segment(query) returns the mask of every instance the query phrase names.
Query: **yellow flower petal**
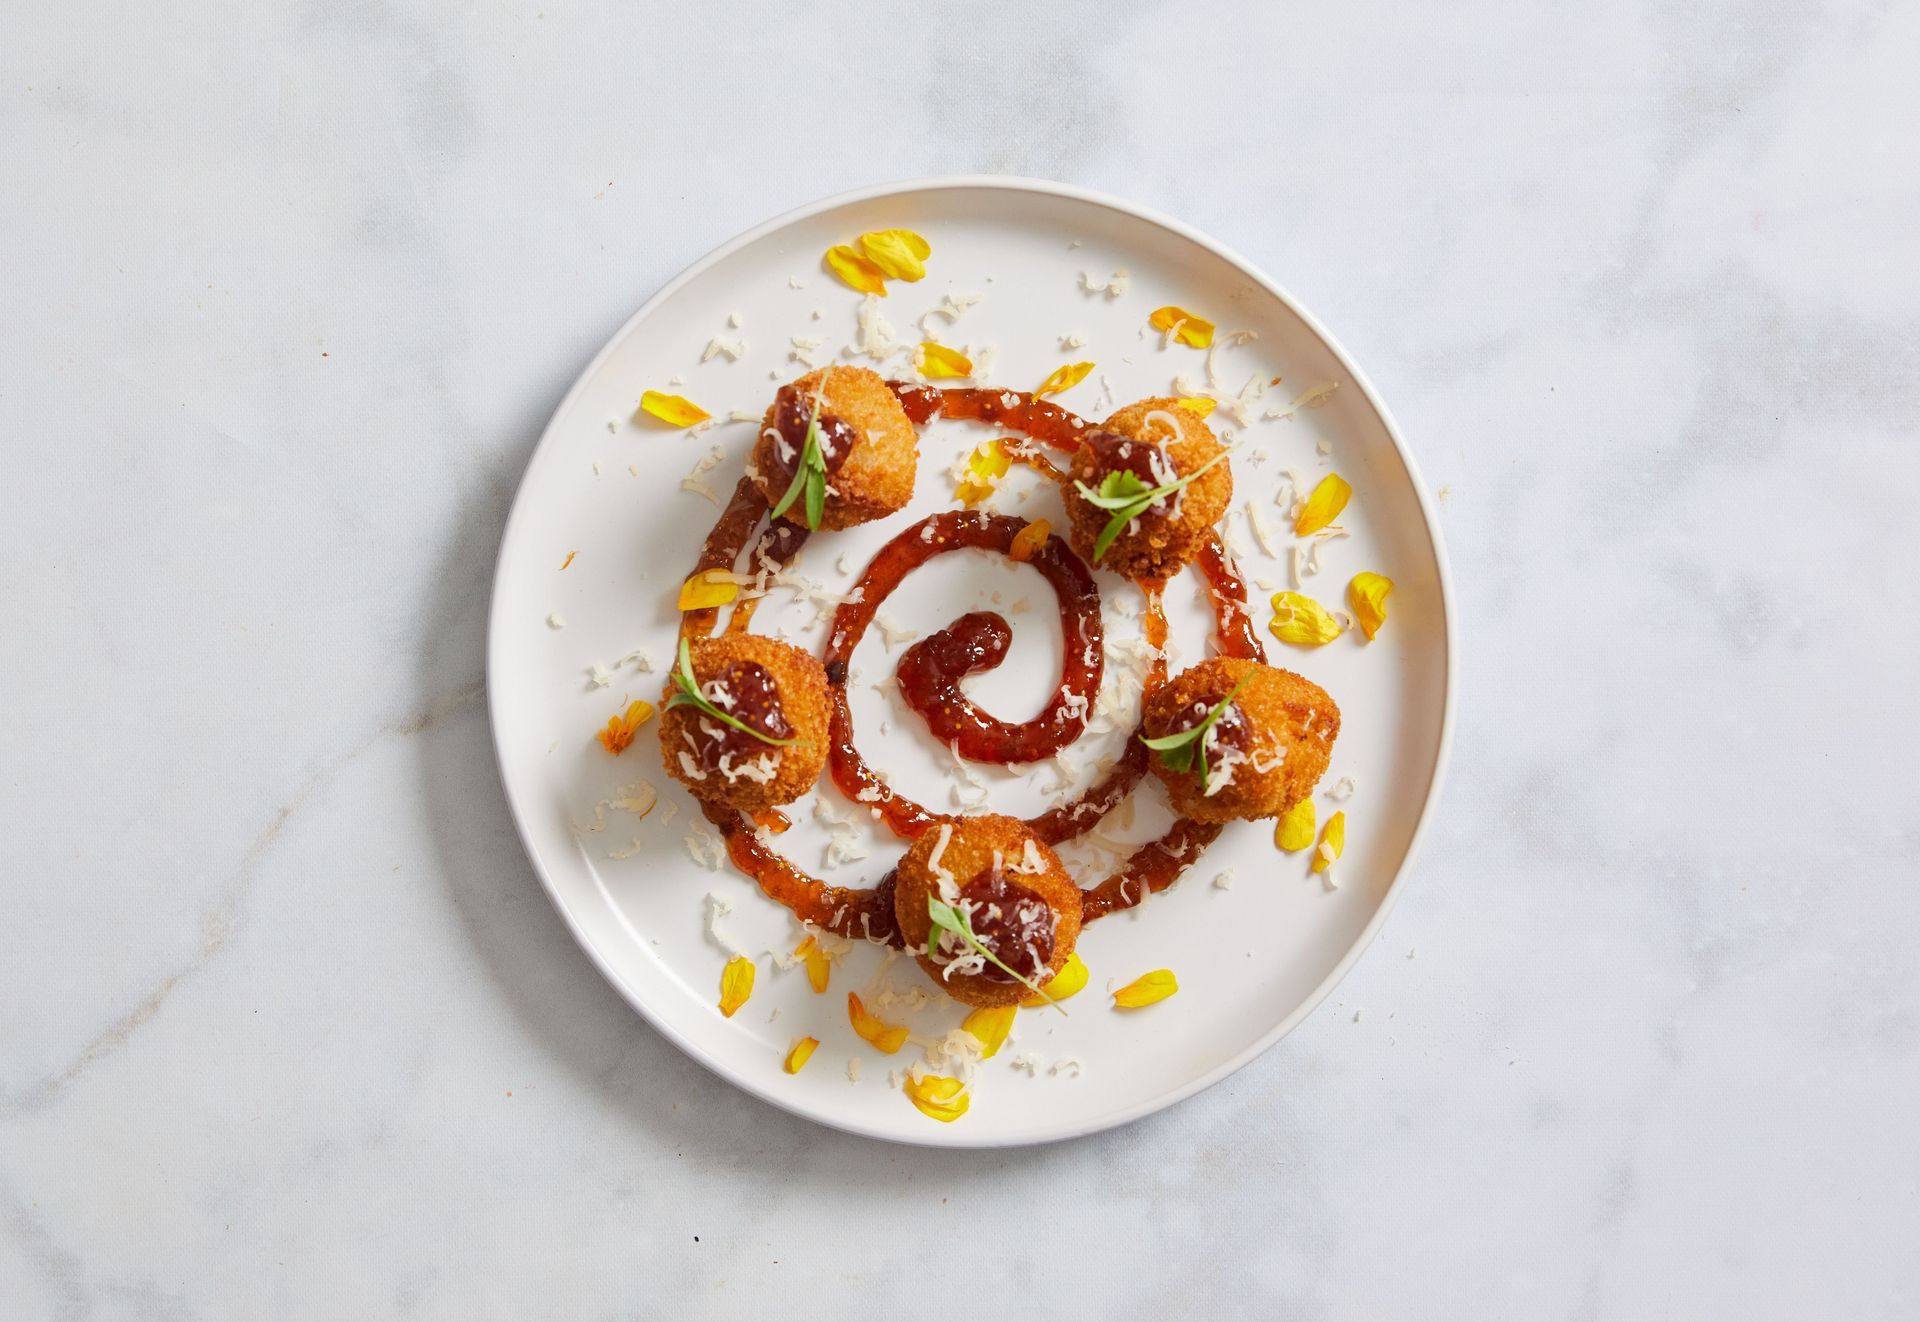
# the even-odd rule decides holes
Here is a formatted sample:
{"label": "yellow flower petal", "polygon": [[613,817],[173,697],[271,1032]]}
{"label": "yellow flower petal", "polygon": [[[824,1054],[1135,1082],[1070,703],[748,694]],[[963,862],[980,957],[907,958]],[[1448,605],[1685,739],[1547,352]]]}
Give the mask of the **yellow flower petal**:
{"label": "yellow flower petal", "polygon": [[824,253],[824,264],[844,283],[860,292],[884,297],[887,293],[883,271],[870,260],[848,245],[836,245]]}
{"label": "yellow flower petal", "polygon": [[1095,367],[1094,362],[1079,362],[1060,367],[1050,374],[1042,384],[1034,391],[1034,398],[1040,398],[1050,394],[1060,393],[1076,385],[1086,377]]}
{"label": "yellow flower petal", "polygon": [[1178,989],[1177,980],[1171,970],[1161,969],[1146,974],[1112,993],[1116,1008],[1134,1009],[1153,1004],[1172,996]]}
{"label": "yellow flower petal", "polygon": [[903,1086],[903,1091],[921,1112],[940,1122],[950,1123],[965,1114],[970,1104],[970,1097],[964,1090],[965,1086],[960,1080],[943,1076],[927,1075],[916,1079],[909,1077]]}
{"label": "yellow flower petal", "polygon": [[1271,602],[1275,615],[1270,624],[1270,631],[1282,641],[1303,646],[1318,646],[1336,639],[1342,631],[1340,625],[1326,609],[1313,599],[1297,592],[1285,591],[1274,594]]}
{"label": "yellow flower petal", "polygon": [[723,970],[719,1008],[724,1016],[731,1017],[749,998],[753,990],[756,973],[756,964],[745,956],[736,956],[730,959]]}
{"label": "yellow flower petal", "polygon": [[1015,1006],[974,1009],[962,1023],[962,1029],[981,1043],[983,1058],[992,1058],[1005,1042],[1017,1013]]}
{"label": "yellow flower petal", "polygon": [[693,575],[683,582],[678,601],[678,609],[683,612],[716,607],[735,601],[739,595],[739,587],[724,570],[706,570]]}
{"label": "yellow flower petal", "polygon": [[1030,560],[1044,545],[1051,531],[1050,523],[1045,519],[1037,519],[1030,522],[1014,536],[1009,546],[1008,556],[1013,562],[1022,563]]}
{"label": "yellow flower petal", "polygon": [[804,1067],[819,1044],[818,1039],[809,1036],[800,1039],[794,1043],[784,1061],[785,1073],[796,1074]]}
{"label": "yellow flower petal", "polygon": [[908,230],[893,229],[866,233],[860,236],[859,243],[867,259],[886,276],[910,282],[921,280],[925,274],[924,259],[930,255],[930,246],[920,235]]}
{"label": "yellow flower petal", "polygon": [[1352,493],[1352,487],[1337,474],[1330,474],[1318,483],[1300,511],[1295,523],[1295,536],[1306,536],[1327,527],[1345,508]]}
{"label": "yellow flower petal", "polygon": [[956,493],[963,503],[971,506],[990,496],[997,487],[999,481],[1010,470],[1011,460],[1000,440],[996,439],[987,442],[975,449],[968,460],[968,477],[961,481]]}
{"label": "yellow flower petal", "polygon": [[632,743],[638,728],[654,714],[654,706],[644,701],[634,700],[624,713],[610,718],[605,727],[597,733],[597,738],[611,755],[619,756]]}
{"label": "yellow flower petal", "polygon": [[1149,321],[1150,325],[1164,334],[1170,331],[1179,342],[1195,348],[1206,348],[1211,344],[1215,328],[1212,323],[1177,306],[1169,305],[1152,312]]}
{"label": "yellow flower petal", "polygon": [[1356,619],[1368,639],[1372,640],[1386,620],[1385,601],[1394,586],[1389,578],[1373,572],[1363,572],[1356,575],[1349,584],[1348,597]]}
{"label": "yellow flower petal", "polygon": [[682,396],[647,390],[642,396],[638,411],[676,427],[686,428],[707,420],[712,416],[706,411]]}
{"label": "yellow flower petal", "polygon": [[1310,846],[1314,840],[1316,825],[1316,809],[1310,796],[1302,799],[1284,812],[1276,823],[1275,842],[1278,848],[1287,852],[1297,852]]}
{"label": "yellow flower petal", "polygon": [[1344,811],[1339,811],[1328,819],[1321,838],[1321,842],[1314,856],[1311,869],[1314,874],[1324,872],[1340,857],[1344,848],[1345,820]]}
{"label": "yellow flower petal", "polygon": [[1178,406],[1202,418],[1209,416],[1217,406],[1217,401],[1211,398],[1201,397],[1180,397],[1175,401]]}
{"label": "yellow flower petal", "polygon": [[1020,1001],[1022,1007],[1035,1008],[1047,1006],[1049,1000],[1058,1001],[1067,999],[1084,989],[1088,980],[1088,969],[1076,951],[1052,979],[1041,985],[1047,996],[1030,995]]}
{"label": "yellow flower petal", "polygon": [[827,990],[830,973],[830,959],[814,937],[808,936],[796,947],[794,954],[802,959],[812,989],[817,993],[823,993]]}
{"label": "yellow flower petal", "polygon": [[932,341],[922,341],[916,367],[921,375],[929,380],[966,378],[972,375],[973,365],[967,357],[957,351]]}
{"label": "yellow flower petal", "polygon": [[867,1010],[857,993],[848,993],[848,1010],[850,1022],[858,1035],[884,1054],[895,1054],[908,1038],[908,1028],[901,1025],[888,1025]]}

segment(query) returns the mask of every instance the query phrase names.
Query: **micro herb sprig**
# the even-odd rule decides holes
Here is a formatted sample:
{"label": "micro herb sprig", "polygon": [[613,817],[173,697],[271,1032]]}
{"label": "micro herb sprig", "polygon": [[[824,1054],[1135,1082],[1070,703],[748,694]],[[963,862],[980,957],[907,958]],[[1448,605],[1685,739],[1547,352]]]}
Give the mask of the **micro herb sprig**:
{"label": "micro herb sprig", "polygon": [[824,374],[812,398],[812,407],[799,461],[791,483],[776,506],[771,510],[771,517],[777,519],[798,499],[804,497],[804,512],[806,525],[810,531],[817,531],[823,518],[827,472],[826,460],[821,445],[820,418],[825,380]]}
{"label": "micro herb sprig", "polygon": [[1212,708],[1205,718],[1192,728],[1156,738],[1143,738],[1142,742],[1157,753],[1163,765],[1174,771],[1184,773],[1197,769],[1200,786],[1205,789],[1208,782],[1209,771],[1205,750],[1206,734],[1222,715],[1238,693],[1252,678],[1251,672],[1240,680],[1222,701]]}
{"label": "micro herb sprig", "polygon": [[746,733],[767,744],[778,746],[791,746],[811,742],[798,738],[776,738],[744,722],[721,709],[704,695],[694,674],[688,641],[684,638],[680,641],[677,667],[670,675],[677,690],[667,698],[665,707],[692,706],[707,716]]}
{"label": "micro herb sprig", "polygon": [[1224,450],[1191,473],[1159,486],[1150,488],[1131,470],[1116,470],[1105,475],[1097,491],[1076,480],[1074,485],[1084,499],[1093,506],[1112,511],[1112,516],[1094,544],[1094,558],[1097,563],[1115,539],[1128,524],[1158,501],[1181,490],[1227,456]]}
{"label": "micro herb sprig", "polygon": [[928,908],[930,927],[927,950],[929,958],[937,957],[941,935],[948,932],[1040,997],[1064,1016],[1068,1013],[1035,982],[1012,969],[983,944],[975,935],[966,916],[953,906],[929,893]]}

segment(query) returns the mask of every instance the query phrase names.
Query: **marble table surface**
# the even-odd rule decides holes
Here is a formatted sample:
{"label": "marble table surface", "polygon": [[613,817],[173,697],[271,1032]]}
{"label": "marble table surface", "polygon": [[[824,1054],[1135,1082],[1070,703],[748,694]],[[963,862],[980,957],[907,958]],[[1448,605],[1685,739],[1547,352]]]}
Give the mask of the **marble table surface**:
{"label": "marble table surface", "polygon": [[[21,9],[0,46],[0,901],[0,1314],[10,1318],[818,1316],[1006,1301],[1045,1317],[1910,1318],[1920,1311],[1920,800],[1915,781],[1920,354],[1920,7],[1779,0],[1628,6],[1082,3],[1031,5],[189,3]],[[1057,177],[1171,210],[1253,257],[1335,329],[1389,399],[1443,503],[1464,639],[1459,735],[1438,826],[1376,948],[1310,1022],[1230,1082],[1128,1130],[1035,1151],[934,1153],[867,1144],[783,1115],[713,1079],[639,1021],[569,940],[508,827],[481,700],[485,593],[507,503],[544,418],[605,336],[677,269],[735,231],[813,197],[886,178],[973,171]]]}

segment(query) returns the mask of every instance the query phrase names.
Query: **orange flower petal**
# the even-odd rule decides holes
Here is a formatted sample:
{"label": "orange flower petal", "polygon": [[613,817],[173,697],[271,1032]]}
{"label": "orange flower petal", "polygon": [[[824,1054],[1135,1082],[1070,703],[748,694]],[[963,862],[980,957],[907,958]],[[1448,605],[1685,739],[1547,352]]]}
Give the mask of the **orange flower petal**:
{"label": "orange flower petal", "polygon": [[1275,831],[1275,845],[1285,852],[1296,852],[1311,845],[1314,839],[1316,823],[1316,809],[1310,796],[1302,799],[1284,812],[1277,821]]}
{"label": "orange flower petal", "polygon": [[1175,339],[1193,348],[1206,348],[1211,344],[1215,328],[1212,323],[1177,306],[1167,305],[1150,314],[1149,325],[1163,333],[1172,332]]}
{"label": "orange flower petal", "polygon": [[783,1067],[788,1074],[796,1074],[803,1068],[819,1045],[818,1039],[809,1036],[800,1039],[794,1043],[785,1059]]}
{"label": "orange flower petal", "polygon": [[965,1086],[960,1080],[944,1076],[927,1075],[906,1080],[903,1090],[916,1107],[924,1114],[943,1123],[950,1123],[964,1115],[970,1104],[970,1097],[965,1091]]}
{"label": "orange flower petal", "polygon": [[1062,366],[1049,375],[1046,379],[1034,392],[1034,398],[1040,398],[1050,394],[1060,393],[1075,386],[1094,370],[1095,364],[1091,362],[1080,362]]}
{"label": "orange flower petal", "polygon": [[1041,986],[1047,997],[1031,995],[1022,999],[1020,1006],[1028,1008],[1046,1007],[1049,998],[1055,1002],[1067,999],[1084,989],[1088,981],[1090,971],[1075,951],[1052,979]]}
{"label": "orange flower petal", "polygon": [[1352,493],[1352,487],[1337,474],[1330,474],[1318,483],[1302,507],[1295,523],[1295,536],[1306,536],[1327,527],[1344,510]]}
{"label": "orange flower petal", "polygon": [[867,1010],[857,993],[848,993],[848,1010],[850,1022],[858,1035],[884,1054],[895,1054],[908,1038],[908,1029],[904,1026],[886,1024]]}
{"label": "orange flower petal", "polygon": [[830,974],[830,959],[814,937],[808,936],[796,947],[794,954],[802,959],[812,989],[817,993],[823,993],[827,990]]}
{"label": "orange flower petal", "polygon": [[1177,992],[1178,986],[1175,976],[1170,970],[1160,969],[1146,974],[1112,993],[1117,1008],[1140,1008],[1164,1000]]}
{"label": "orange flower petal", "polygon": [[825,265],[847,285],[863,293],[886,296],[884,273],[879,266],[847,245],[837,245],[827,250],[824,256]]}
{"label": "orange flower petal", "polygon": [[610,718],[605,727],[597,732],[597,737],[609,754],[618,756],[630,746],[639,727],[653,715],[655,708],[645,701],[636,700],[631,703],[625,712]]}
{"label": "orange flower petal", "polygon": [[956,493],[964,504],[971,506],[990,496],[997,487],[999,481],[1010,470],[1011,460],[1002,442],[996,438],[975,448],[968,461],[968,476],[960,482]]}
{"label": "orange flower petal", "polygon": [[711,415],[702,408],[681,396],[648,390],[644,392],[640,402],[639,411],[675,427],[686,428],[708,420]]}
{"label": "orange flower petal", "polygon": [[930,380],[969,378],[973,372],[973,365],[967,357],[955,350],[932,341],[922,341],[916,367],[922,376]]}
{"label": "orange flower petal", "polygon": [[1356,575],[1349,584],[1348,597],[1356,619],[1369,641],[1375,638],[1386,619],[1385,601],[1393,586],[1392,580],[1378,573],[1363,572]]}
{"label": "orange flower petal", "polygon": [[924,259],[930,255],[930,246],[923,237],[909,230],[893,229],[862,234],[858,241],[867,259],[886,276],[910,282],[917,281],[925,276]]}
{"label": "orange flower petal", "polygon": [[1341,855],[1344,849],[1345,821],[1344,811],[1339,811],[1329,818],[1323,831],[1320,844],[1314,855],[1311,869],[1313,873],[1325,873]]}
{"label": "orange flower petal", "polygon": [[1051,532],[1050,523],[1045,519],[1036,519],[1026,524],[1013,538],[1009,546],[1008,554],[1010,559],[1017,563],[1027,562],[1042,548]]}
{"label": "orange flower petal", "polygon": [[992,1058],[1005,1042],[1018,1012],[1015,1006],[975,1009],[962,1022],[962,1029],[980,1042],[983,1058]]}
{"label": "orange flower petal", "polygon": [[730,1017],[749,999],[754,986],[756,967],[753,961],[743,956],[736,956],[730,959],[723,970],[719,1008],[723,1016]]}
{"label": "orange flower petal", "polygon": [[724,570],[706,570],[692,575],[683,583],[679,597],[678,609],[684,612],[715,607],[733,602],[739,597],[739,587]]}

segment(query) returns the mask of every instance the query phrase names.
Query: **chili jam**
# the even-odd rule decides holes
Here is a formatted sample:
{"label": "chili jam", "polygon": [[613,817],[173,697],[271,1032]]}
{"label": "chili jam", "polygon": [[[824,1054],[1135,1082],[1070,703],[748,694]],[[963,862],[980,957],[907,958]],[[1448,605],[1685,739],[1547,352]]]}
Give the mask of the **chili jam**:
{"label": "chili jam", "polygon": [[773,746],[767,741],[792,739],[795,731],[785,717],[773,676],[763,665],[753,661],[731,661],[702,688],[716,707],[766,736],[767,740],[707,716],[695,718],[692,757],[703,772],[724,774],[767,753]]}
{"label": "chili jam", "polygon": [[1036,978],[1052,961],[1057,919],[1045,899],[1011,879],[1001,868],[991,867],[978,874],[960,889],[960,898],[973,904],[968,922],[976,938],[1018,977],[989,962],[979,975],[992,981],[1005,982]]}
{"label": "chili jam", "polygon": [[[1024,723],[1002,722],[974,705],[958,687],[962,678],[1000,665],[1012,636],[1006,620],[992,611],[970,612],[907,651],[897,670],[903,696],[937,737],[968,759],[1006,764],[1048,757],[1081,736],[1100,683],[1104,648],[1098,594],[1086,567],[1059,538],[1050,538],[1031,562],[1055,589],[1066,646],[1060,685],[1040,715]],[[851,654],[880,604],[908,573],[940,553],[969,547],[1006,554],[1023,520],[954,511],[921,521],[886,545],[836,615],[824,658],[829,681],[831,774],[836,784],[903,837],[914,837],[942,817],[891,792],[856,750],[845,686]],[[701,808],[720,833],[733,863],[803,921],[835,934],[899,946],[892,870],[870,889],[833,886],[806,874],[764,843],[778,827],[711,802]],[[1016,432],[1071,455],[1090,444],[1107,468],[1124,468],[1152,486],[1160,483],[1146,444],[1100,430],[1066,409],[1023,392],[976,387],[946,389],[907,381],[887,382],[916,427],[938,417],[977,421]],[[997,869],[971,879],[961,894],[976,904],[971,922],[979,939],[1024,976],[1036,976],[1051,959],[1056,918],[1044,900]],[[1137,847],[1120,870],[1081,894],[1083,923],[1131,907],[1170,885],[1219,834],[1221,826],[1180,819],[1160,838]],[[757,527],[749,568],[769,571],[790,562],[808,538],[807,529],[784,519],[761,525],[769,504],[753,482],[743,477],[702,548],[696,570],[732,568]],[[1026,823],[1050,846],[1083,833],[1120,803],[1146,771],[1147,756],[1136,729],[1119,760],[1100,783]],[[1215,616],[1218,645],[1224,655],[1264,661],[1264,648],[1245,605],[1246,588],[1216,536],[1208,538],[1195,560]],[[775,426],[781,439],[767,468],[770,486],[790,485],[815,416],[809,398],[787,386],[776,398]],[[1149,691],[1165,680],[1167,627],[1160,581],[1142,581],[1147,641],[1159,652],[1146,679]],[[820,447],[829,472],[843,464],[856,436],[845,421],[823,411],[818,418]],[[776,738],[791,729],[774,703],[744,720]],[[1240,743],[1249,732],[1237,707],[1227,709],[1212,737]],[[683,638],[711,634],[717,612],[707,609],[683,614]],[[720,679],[743,696],[762,683],[737,662]],[[1035,452],[1010,447],[1010,456],[1058,480],[1066,475]],[[735,607],[728,631],[746,628],[755,602],[750,596]],[[764,742],[734,730],[735,738],[765,748]],[[1209,708],[1183,715],[1190,728]]]}
{"label": "chili jam", "polygon": [[[1004,619],[987,612],[971,613],[909,651],[898,672],[903,698],[961,758],[1004,765],[1047,758],[1075,741],[1084,731],[1104,670],[1104,645],[1097,587],[1084,563],[1058,537],[1050,537],[1027,562],[1047,579],[1058,598],[1064,650],[1060,685],[1039,714],[1028,722],[1009,723],[990,716],[959,691],[960,678],[1003,660],[1008,636]],[[875,807],[895,833],[911,839],[938,817],[892,792],[869,767],[855,745],[845,679],[851,656],[882,603],[909,573],[941,553],[970,548],[1006,553],[1025,521],[982,513],[954,511],[932,515],[900,533],[876,555],[847,601],[837,608],[825,655],[830,682],[830,767],[834,781],[848,797]]]}

